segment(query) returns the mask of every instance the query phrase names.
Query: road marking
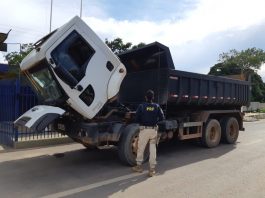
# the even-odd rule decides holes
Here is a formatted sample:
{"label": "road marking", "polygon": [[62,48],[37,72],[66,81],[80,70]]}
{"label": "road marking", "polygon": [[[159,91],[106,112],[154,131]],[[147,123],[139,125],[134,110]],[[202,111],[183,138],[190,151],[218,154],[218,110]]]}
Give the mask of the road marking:
{"label": "road marking", "polygon": [[248,143],[242,144],[246,146],[255,144],[263,141],[263,139],[259,139]]}
{"label": "road marking", "polygon": [[[85,191],[100,187],[106,185],[107,185],[121,181],[128,179],[129,179],[145,174],[147,174],[148,171],[144,171],[141,173],[134,173],[122,176],[107,180],[100,182],[95,183],[80,187],[56,193],[41,197],[42,198],[56,198],[63,197],[71,195]],[[134,180],[135,182],[135,179]]]}

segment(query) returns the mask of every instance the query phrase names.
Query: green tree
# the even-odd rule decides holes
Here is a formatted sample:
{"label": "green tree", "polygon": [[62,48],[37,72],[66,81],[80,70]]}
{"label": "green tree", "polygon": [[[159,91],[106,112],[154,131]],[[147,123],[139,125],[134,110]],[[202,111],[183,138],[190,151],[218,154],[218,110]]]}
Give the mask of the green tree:
{"label": "green tree", "polygon": [[252,48],[248,48],[248,49],[240,51],[234,50],[236,49],[231,50],[227,53],[223,53],[219,55],[219,63],[215,64],[214,66],[210,68],[210,70],[209,74],[214,75],[222,76],[231,75],[237,75],[239,74],[245,77],[246,80],[250,76],[251,76],[252,82],[252,96],[251,100],[254,101],[264,102],[265,100],[265,85],[261,78],[257,73],[261,66],[265,61],[265,53],[262,49]]}
{"label": "green tree", "polygon": [[29,53],[33,48],[34,47],[32,43],[28,43],[30,44],[23,44],[22,43],[20,52],[14,52],[8,53],[5,57],[5,58],[10,66],[18,66],[25,57],[25,56],[29,54]]}
{"label": "green tree", "polygon": [[262,79],[258,74],[254,72],[251,76],[252,86],[252,88],[251,93],[252,91],[251,101],[254,101],[265,102],[265,84],[262,80]]}
{"label": "green tree", "polygon": [[236,64],[243,72],[247,70],[249,71],[250,70],[257,71],[265,61],[265,53],[262,49],[258,49],[254,47],[255,48],[249,48],[245,50],[239,51],[238,51],[234,49],[231,50],[227,53],[223,53],[219,55],[219,60],[221,63],[228,64]]}
{"label": "green tree", "polygon": [[105,44],[107,44],[110,49],[116,54],[118,54],[126,51],[131,49],[135,49],[141,47],[145,45],[145,43],[142,43],[142,42],[137,45],[133,45],[131,42],[123,43],[123,40],[120,38],[115,38],[114,40],[110,41],[107,39],[105,39]]}
{"label": "green tree", "polygon": [[134,45],[133,44],[132,49],[135,49],[145,46],[146,44],[142,42],[138,43],[140,44]]}
{"label": "green tree", "polygon": [[6,61],[7,59],[8,64],[10,67],[8,73],[1,77],[3,78],[9,78],[18,77],[16,76],[20,73],[20,69],[19,65],[21,62],[25,57],[25,56],[29,54],[30,52],[34,47],[32,43],[28,43],[30,44],[23,44],[22,43],[20,52],[11,52],[6,55],[5,56]]}
{"label": "green tree", "polygon": [[229,75],[234,75],[239,74],[241,73],[241,69],[237,64],[233,63],[219,63],[215,64],[212,68],[211,66],[209,74],[218,76]]}

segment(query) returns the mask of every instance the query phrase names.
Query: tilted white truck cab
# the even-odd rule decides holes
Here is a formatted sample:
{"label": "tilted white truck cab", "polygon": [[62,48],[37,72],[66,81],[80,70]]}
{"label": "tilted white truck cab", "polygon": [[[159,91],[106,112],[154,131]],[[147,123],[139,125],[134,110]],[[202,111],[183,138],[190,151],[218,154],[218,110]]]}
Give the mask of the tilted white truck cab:
{"label": "tilted white truck cab", "polygon": [[148,89],[153,89],[155,93],[155,102],[159,103],[165,113],[166,120],[158,124],[161,136],[160,141],[166,141],[174,138],[179,140],[194,139],[199,139],[203,145],[210,148],[218,146],[221,140],[229,144],[235,144],[240,130],[244,130],[241,107],[248,104],[250,97],[250,82],[176,70],[168,47],[160,43],[155,42],[136,49],[127,51],[116,56],[80,18],[74,17],[71,21],[42,39],[35,44],[35,48],[21,63],[21,69],[28,78],[32,85],[43,100],[43,104],[30,109],[15,121],[15,125],[29,128],[37,132],[43,131],[47,125],[51,124],[55,130],[90,148],[106,145],[114,145],[118,147],[118,153],[121,160],[126,163],[132,165],[136,163],[137,142],[139,131],[139,125],[134,122],[135,112],[139,104],[143,102],[145,94]]}
{"label": "tilted white truck cab", "polygon": [[[126,69],[117,57],[87,25],[78,17],[75,17],[60,28],[56,30],[36,43],[35,48],[22,62],[20,66],[25,75],[30,79],[31,83],[37,91],[44,99],[45,103],[54,104],[61,107],[64,101],[73,109],[87,119],[92,119],[102,108],[107,101],[116,96],[119,90],[122,81],[126,74]],[[59,107],[45,106],[33,108],[24,114],[14,122],[18,125],[24,125],[36,131],[36,122],[43,126],[64,113],[64,109],[58,111]]]}

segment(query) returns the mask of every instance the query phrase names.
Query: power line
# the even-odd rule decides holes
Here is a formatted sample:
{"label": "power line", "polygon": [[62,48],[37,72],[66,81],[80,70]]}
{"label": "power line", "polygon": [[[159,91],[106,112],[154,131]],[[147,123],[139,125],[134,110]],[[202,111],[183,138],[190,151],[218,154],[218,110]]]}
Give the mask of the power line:
{"label": "power line", "polygon": [[[45,26],[41,27],[42,30],[42,27],[44,31],[42,32],[35,29],[25,27],[21,27],[16,25],[8,25],[0,23],[0,28],[8,29],[12,28],[13,36],[15,32],[16,33],[18,34],[23,33],[23,37],[25,36],[29,38],[40,37],[48,33],[45,30]],[[51,1],[50,10],[50,27],[49,29],[51,33],[52,25],[52,13],[54,8],[57,9],[62,10],[62,8],[66,9],[70,9],[69,8],[65,3],[61,3],[61,1],[57,1],[54,7],[53,2],[53,0],[49,0]],[[80,0],[80,17],[82,17],[83,7],[83,2],[84,1]],[[77,5],[76,3],[75,5]],[[76,8],[77,10],[77,7]]]}
{"label": "power line", "polygon": [[17,26],[8,26],[1,24],[0,23],[0,27],[7,29],[8,29],[12,28],[12,32],[20,32],[30,34],[32,34],[32,32],[36,33],[33,35],[39,34],[37,35],[42,35],[45,33],[43,32],[37,31],[34,29],[24,28]]}

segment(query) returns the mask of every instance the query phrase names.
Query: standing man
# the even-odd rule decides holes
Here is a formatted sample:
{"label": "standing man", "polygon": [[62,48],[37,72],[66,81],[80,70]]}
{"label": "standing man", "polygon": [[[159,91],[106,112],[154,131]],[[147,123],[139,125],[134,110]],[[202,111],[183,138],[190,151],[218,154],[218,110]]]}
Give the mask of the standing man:
{"label": "standing man", "polygon": [[140,125],[140,130],[138,142],[137,157],[136,159],[137,165],[132,168],[133,171],[138,172],[142,172],[143,170],[141,166],[143,161],[144,151],[149,141],[149,152],[150,150],[149,163],[150,167],[149,172],[149,176],[151,177],[155,175],[156,157],[156,151],[157,133],[158,127],[157,125],[158,121],[164,120],[164,114],[162,110],[159,105],[160,104],[153,103],[154,97],[154,93],[152,90],[148,90],[145,96],[146,102],[139,105],[136,112],[136,120]]}

